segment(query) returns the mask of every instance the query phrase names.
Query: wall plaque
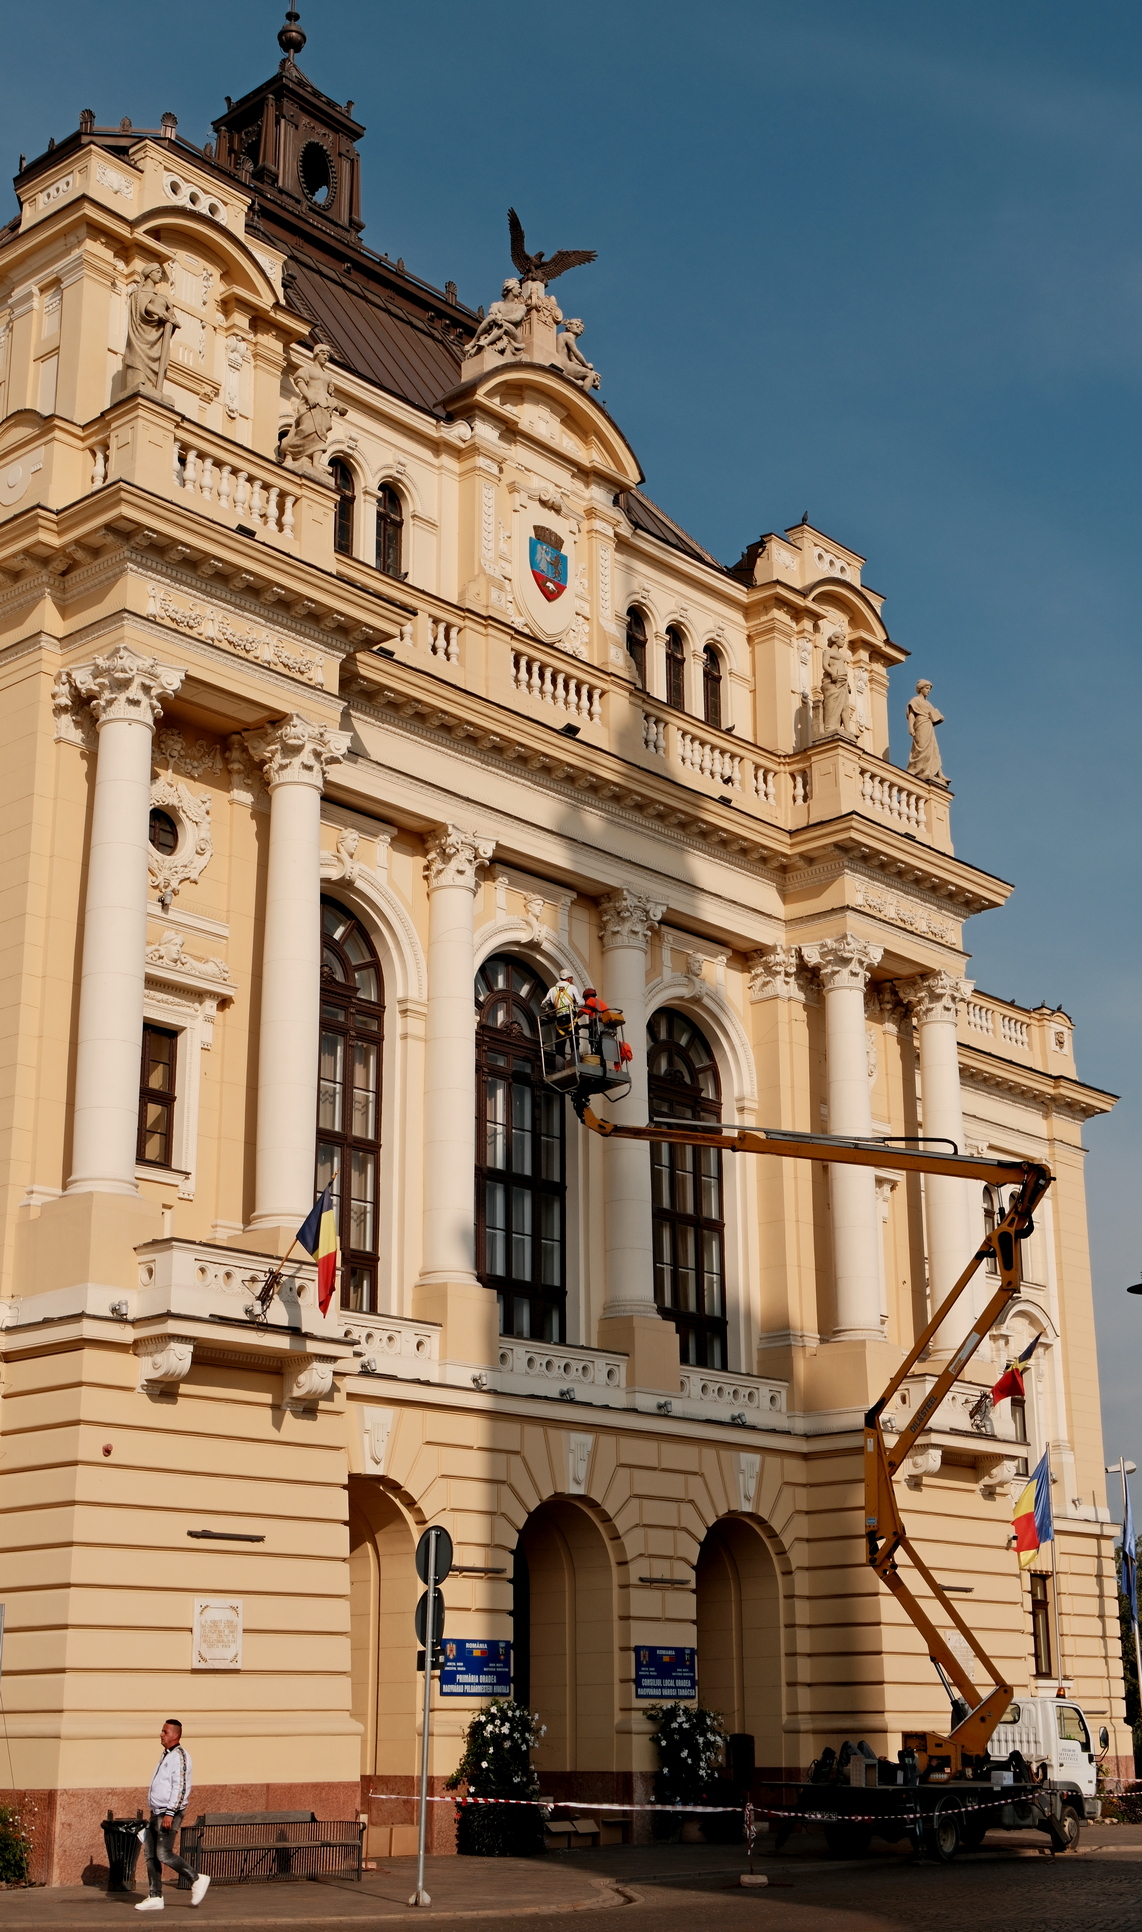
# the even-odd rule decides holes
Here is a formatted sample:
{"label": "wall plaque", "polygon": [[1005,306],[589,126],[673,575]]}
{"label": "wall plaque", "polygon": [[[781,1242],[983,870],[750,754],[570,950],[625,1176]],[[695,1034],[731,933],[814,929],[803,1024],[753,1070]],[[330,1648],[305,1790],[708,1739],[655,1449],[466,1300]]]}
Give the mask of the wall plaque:
{"label": "wall plaque", "polygon": [[446,1639],[442,1644],[443,1658],[439,1676],[440,1695],[474,1698],[510,1697],[512,1677],[511,1641]]}
{"label": "wall plaque", "polygon": [[192,1668],[210,1670],[240,1670],[242,1666],[243,1608],[241,1599],[195,1599],[192,1657]]}
{"label": "wall plaque", "polygon": [[678,1647],[638,1646],[635,1650],[636,1698],[660,1701],[685,1701],[696,1697],[696,1650],[692,1647]]}

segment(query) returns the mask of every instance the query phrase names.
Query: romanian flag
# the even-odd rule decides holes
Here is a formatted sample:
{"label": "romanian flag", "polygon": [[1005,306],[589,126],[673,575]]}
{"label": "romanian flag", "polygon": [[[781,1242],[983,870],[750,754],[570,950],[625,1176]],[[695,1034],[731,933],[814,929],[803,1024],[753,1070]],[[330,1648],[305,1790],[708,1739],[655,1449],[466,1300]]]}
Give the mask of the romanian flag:
{"label": "romanian flag", "polygon": [[1018,1553],[1020,1568],[1029,1569],[1041,1547],[1054,1538],[1050,1491],[1050,1472],[1046,1452],[1017,1500],[1013,1516],[1014,1546]]}
{"label": "romanian flag", "polygon": [[1008,1363],[1005,1371],[990,1391],[993,1405],[1009,1397],[1023,1399],[1024,1393],[1023,1366],[1029,1362],[1042,1337],[1037,1335],[1014,1363]]}
{"label": "romanian flag", "polygon": [[317,1261],[317,1279],[318,1301],[322,1316],[326,1314],[334,1292],[338,1266],[338,1243],[332,1195],[332,1181],[323,1190],[297,1234],[297,1243]]}

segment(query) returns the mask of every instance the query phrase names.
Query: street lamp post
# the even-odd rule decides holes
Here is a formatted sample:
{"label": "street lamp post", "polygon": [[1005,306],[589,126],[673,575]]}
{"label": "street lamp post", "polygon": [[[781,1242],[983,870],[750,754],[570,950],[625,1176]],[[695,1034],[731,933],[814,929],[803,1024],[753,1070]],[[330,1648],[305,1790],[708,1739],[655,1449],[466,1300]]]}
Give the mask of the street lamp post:
{"label": "street lamp post", "polygon": [[[1137,1610],[1136,1559],[1136,1542],[1127,1476],[1136,1472],[1136,1464],[1120,1456],[1118,1463],[1106,1466],[1106,1473],[1118,1472],[1121,1478],[1123,1503],[1122,1518],[1123,1578],[1130,1604],[1139,1699],[1142,1704],[1142,1648],[1140,1644]],[[1142,1293],[1142,1281],[1127,1292]]]}

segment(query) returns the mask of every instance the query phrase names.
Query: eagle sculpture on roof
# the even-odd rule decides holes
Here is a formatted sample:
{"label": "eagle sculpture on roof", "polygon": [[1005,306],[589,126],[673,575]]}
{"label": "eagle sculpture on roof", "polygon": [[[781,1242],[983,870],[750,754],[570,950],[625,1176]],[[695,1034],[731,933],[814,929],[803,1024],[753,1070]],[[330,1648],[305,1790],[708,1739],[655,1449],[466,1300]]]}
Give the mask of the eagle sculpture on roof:
{"label": "eagle sculpture on roof", "polygon": [[523,280],[546,284],[573,267],[585,264],[597,259],[597,251],[560,249],[547,261],[543,250],[533,254],[527,254],[523,227],[514,208],[510,208],[508,214],[512,259]]}

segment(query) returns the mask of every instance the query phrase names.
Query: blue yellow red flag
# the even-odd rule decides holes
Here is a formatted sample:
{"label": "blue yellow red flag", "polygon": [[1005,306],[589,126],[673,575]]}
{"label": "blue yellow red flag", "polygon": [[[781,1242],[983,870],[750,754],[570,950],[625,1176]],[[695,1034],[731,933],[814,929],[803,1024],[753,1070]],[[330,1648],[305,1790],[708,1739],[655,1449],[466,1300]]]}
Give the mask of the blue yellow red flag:
{"label": "blue yellow red flag", "polygon": [[297,1243],[317,1261],[317,1279],[318,1301],[321,1313],[325,1316],[333,1295],[336,1280],[338,1257],[338,1243],[331,1182],[324,1188],[297,1234]]}
{"label": "blue yellow red flag", "polygon": [[1046,1452],[1018,1497],[1013,1514],[1014,1547],[1018,1551],[1020,1568],[1029,1569],[1043,1544],[1053,1540],[1053,1524],[1050,1493],[1050,1472]]}

